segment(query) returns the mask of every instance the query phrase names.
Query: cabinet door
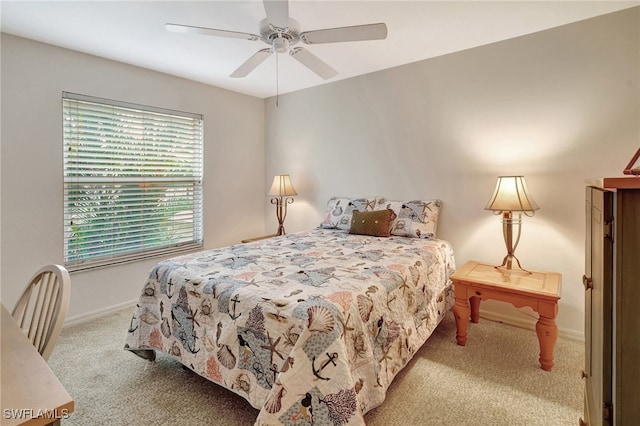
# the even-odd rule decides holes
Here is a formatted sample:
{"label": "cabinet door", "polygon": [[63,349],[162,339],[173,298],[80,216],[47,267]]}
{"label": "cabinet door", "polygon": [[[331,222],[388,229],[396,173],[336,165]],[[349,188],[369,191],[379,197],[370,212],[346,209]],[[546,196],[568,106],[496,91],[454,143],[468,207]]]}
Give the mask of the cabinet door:
{"label": "cabinet door", "polygon": [[586,250],[585,263],[585,344],[586,402],[585,411],[591,425],[611,425],[611,417],[605,414],[603,407],[611,401],[612,313],[613,242],[611,237],[613,202],[612,193],[597,188],[588,187],[586,197],[586,237],[585,246]]}
{"label": "cabinet door", "polygon": [[630,426],[640,424],[640,316],[638,312],[638,300],[640,300],[640,188],[618,189],[616,196],[616,239],[615,306],[615,360],[614,365],[615,385],[613,415],[615,426]]}

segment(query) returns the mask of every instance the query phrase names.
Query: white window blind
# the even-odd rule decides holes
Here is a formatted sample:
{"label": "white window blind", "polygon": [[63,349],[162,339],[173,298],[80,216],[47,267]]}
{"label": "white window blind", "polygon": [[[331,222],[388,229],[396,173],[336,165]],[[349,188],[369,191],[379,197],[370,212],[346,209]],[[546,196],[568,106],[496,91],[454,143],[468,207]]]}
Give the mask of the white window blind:
{"label": "white window blind", "polygon": [[203,199],[203,116],[101,99],[63,92],[64,185],[64,251],[65,265],[71,270],[85,269],[202,247]]}

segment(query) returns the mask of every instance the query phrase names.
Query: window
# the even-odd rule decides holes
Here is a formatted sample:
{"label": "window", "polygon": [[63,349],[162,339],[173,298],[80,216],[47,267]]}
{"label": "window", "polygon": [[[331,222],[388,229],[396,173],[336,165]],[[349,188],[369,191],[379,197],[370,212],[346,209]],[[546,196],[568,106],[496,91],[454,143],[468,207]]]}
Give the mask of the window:
{"label": "window", "polygon": [[202,247],[203,197],[203,116],[96,98],[63,92],[64,187],[64,264],[72,271],[125,262],[151,256]]}

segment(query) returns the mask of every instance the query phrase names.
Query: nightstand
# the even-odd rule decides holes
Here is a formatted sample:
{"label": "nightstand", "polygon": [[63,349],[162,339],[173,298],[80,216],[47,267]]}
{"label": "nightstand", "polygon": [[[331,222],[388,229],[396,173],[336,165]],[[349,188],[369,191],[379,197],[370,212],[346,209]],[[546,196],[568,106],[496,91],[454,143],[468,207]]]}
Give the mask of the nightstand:
{"label": "nightstand", "polygon": [[242,243],[248,243],[257,241],[274,237],[278,236],[276,235],[278,234],[274,234],[270,235],[257,237],[241,240]]}
{"label": "nightstand", "polygon": [[450,277],[454,285],[455,303],[453,310],[456,321],[457,332],[456,337],[458,345],[465,346],[467,339],[467,327],[470,319],[476,324],[479,320],[479,308],[481,300],[491,299],[510,303],[516,307],[528,306],[538,313],[539,317],[536,328],[540,349],[539,361],[543,370],[550,371],[554,364],[553,353],[558,331],[555,321],[558,310],[557,302],[560,298],[561,282],[561,274],[552,272],[526,272],[518,270],[509,271],[475,261],[469,261]]}

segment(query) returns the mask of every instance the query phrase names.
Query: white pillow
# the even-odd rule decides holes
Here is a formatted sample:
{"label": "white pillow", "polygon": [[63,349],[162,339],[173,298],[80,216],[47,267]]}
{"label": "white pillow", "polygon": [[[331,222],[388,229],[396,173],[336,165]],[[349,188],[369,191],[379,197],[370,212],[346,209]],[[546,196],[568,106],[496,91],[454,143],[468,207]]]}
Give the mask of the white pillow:
{"label": "white pillow", "polygon": [[376,205],[376,197],[352,198],[331,197],[328,201],[320,228],[329,229],[336,229],[349,230],[350,228],[353,211],[358,209],[360,212],[373,211]]}
{"label": "white pillow", "polygon": [[380,210],[390,208],[396,213],[396,219],[392,222],[391,235],[418,238],[432,239],[436,237],[436,233],[439,214],[442,203],[440,199],[424,200],[400,201],[390,201],[383,199],[378,199],[375,209]]}

